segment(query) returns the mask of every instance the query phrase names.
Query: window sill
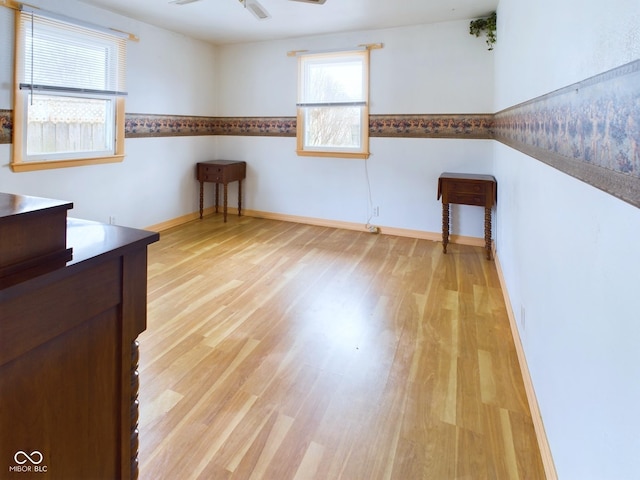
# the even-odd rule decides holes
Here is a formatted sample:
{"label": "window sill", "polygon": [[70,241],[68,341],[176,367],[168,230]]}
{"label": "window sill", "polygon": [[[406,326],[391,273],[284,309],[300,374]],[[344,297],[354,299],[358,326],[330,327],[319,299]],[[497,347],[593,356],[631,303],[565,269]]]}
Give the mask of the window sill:
{"label": "window sill", "polygon": [[13,172],[20,172],[41,170],[72,167],[110,163],[121,163],[124,159],[125,155],[116,155],[112,156],[81,159],[47,161],[29,162],[23,162],[11,163],[10,165]]}
{"label": "window sill", "polygon": [[334,152],[320,151],[300,150],[296,150],[297,155],[300,156],[328,157],[339,158],[347,158],[364,159],[368,159],[371,153],[367,152]]}

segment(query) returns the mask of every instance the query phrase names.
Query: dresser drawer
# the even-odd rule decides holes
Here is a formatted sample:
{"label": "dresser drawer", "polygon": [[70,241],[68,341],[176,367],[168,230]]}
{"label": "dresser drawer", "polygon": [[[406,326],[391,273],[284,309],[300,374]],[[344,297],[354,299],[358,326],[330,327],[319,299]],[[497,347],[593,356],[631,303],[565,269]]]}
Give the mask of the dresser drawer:
{"label": "dresser drawer", "polygon": [[483,193],[478,195],[470,193],[466,193],[450,192],[449,194],[444,196],[442,200],[446,203],[450,203],[468,205],[484,206],[486,203],[486,197]]}
{"label": "dresser drawer", "polygon": [[447,186],[447,190],[451,193],[462,193],[481,194],[485,194],[487,190],[487,184],[481,183],[470,182],[460,181],[450,182]]}
{"label": "dresser drawer", "polygon": [[224,168],[220,166],[199,165],[199,177],[208,182],[222,182],[224,177]]}
{"label": "dresser drawer", "polygon": [[209,182],[220,183],[224,183],[224,178],[222,174],[223,173],[218,174],[214,173],[205,173],[200,177],[202,181]]}
{"label": "dresser drawer", "polygon": [[205,166],[201,166],[202,172],[205,174],[222,174],[222,173],[225,169],[226,168],[221,166],[217,166],[203,165]]}

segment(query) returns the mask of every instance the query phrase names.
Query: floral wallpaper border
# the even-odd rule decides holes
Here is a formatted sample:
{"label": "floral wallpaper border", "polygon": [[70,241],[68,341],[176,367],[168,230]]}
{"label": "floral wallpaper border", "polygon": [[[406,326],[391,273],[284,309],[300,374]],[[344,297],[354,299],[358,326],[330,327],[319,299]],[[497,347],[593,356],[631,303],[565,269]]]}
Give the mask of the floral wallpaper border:
{"label": "floral wallpaper border", "polygon": [[12,114],[12,110],[0,109],[0,144],[7,144],[12,142],[13,118]]}
{"label": "floral wallpaper border", "polygon": [[451,114],[447,115],[439,114],[419,114],[417,115],[370,115],[370,137],[431,138],[456,138],[479,139],[492,139],[493,114]]}
{"label": "floral wallpaper border", "polygon": [[[125,128],[127,138],[136,138],[162,136],[201,135],[228,135],[296,137],[296,117],[201,117],[131,114],[127,114]],[[370,136],[375,137],[455,138],[492,138],[491,129],[493,114],[472,114],[436,115],[429,115],[370,115]]]}
{"label": "floral wallpaper border", "polygon": [[[208,117],[127,113],[125,119],[125,138],[145,138],[177,136],[222,135],[296,137],[296,117]],[[370,137],[428,138],[454,138],[493,139],[491,130],[493,114],[415,114],[413,115],[370,115]],[[0,143],[11,143],[12,110],[0,110]]]}
{"label": "floral wallpaper border", "polygon": [[493,129],[495,139],[640,208],[640,59],[612,70],[518,105],[509,108],[495,114]]}
{"label": "floral wallpaper border", "polygon": [[194,116],[160,115],[127,113],[125,120],[125,138],[135,138],[177,136],[222,135],[251,136],[265,136],[296,137],[296,117],[200,117]]}

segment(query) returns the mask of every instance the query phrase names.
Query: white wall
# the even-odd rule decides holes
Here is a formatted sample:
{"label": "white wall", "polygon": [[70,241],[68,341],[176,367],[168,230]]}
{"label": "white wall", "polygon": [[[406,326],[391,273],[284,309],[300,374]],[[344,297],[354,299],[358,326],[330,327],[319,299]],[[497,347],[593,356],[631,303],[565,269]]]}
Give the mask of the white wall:
{"label": "white wall", "polygon": [[[495,146],[495,172],[499,185],[497,246],[540,408],[559,478],[569,480],[636,479],[640,477],[640,320],[637,297],[640,280],[640,210],[497,142]],[[515,0],[501,0],[498,11],[498,43],[495,51],[496,77],[495,112],[640,58],[640,3],[635,0],[585,1],[578,0],[523,2]],[[525,309],[524,324],[521,317],[521,306]]]}
{"label": "white wall", "polygon": [[[0,145],[0,192],[32,195],[74,201],[74,207],[69,216],[106,222],[114,215],[118,224],[136,227],[143,227],[166,221],[198,210],[198,184],[195,180],[194,164],[199,161],[215,158],[216,137],[176,137],[126,140],[126,157],[123,163],[15,173],[10,170],[11,145]],[[185,115],[212,115],[217,109],[217,90],[215,82],[215,48],[210,45],[175,33],[160,29],[70,0],[58,0],[54,5],[44,0],[34,0],[29,3],[83,20],[133,33],[139,36],[140,42],[129,42],[127,76],[128,92],[126,112]],[[13,47],[12,9],[0,8],[0,50],[0,109],[12,109]]]}
{"label": "white wall", "polygon": [[[220,47],[217,74],[221,93],[219,114],[223,116],[295,116],[297,60],[285,54],[291,50],[319,50],[351,48],[364,43],[384,43],[384,48],[371,51],[370,97],[372,114],[481,113],[491,112],[493,107],[493,57],[482,40],[468,35],[468,20],[413,27],[358,32]],[[444,171],[471,171],[490,174],[492,151],[491,142],[485,140],[372,138],[370,160],[336,159],[295,156],[295,138],[235,137],[218,137],[219,154],[223,158],[234,158],[248,161],[246,204],[247,209],[365,224],[369,216],[366,168],[369,174],[373,206],[379,206],[380,217],[371,220],[377,225],[432,232],[441,231],[441,206],[436,197],[437,177]],[[452,233],[483,237],[483,213],[476,208],[454,206]]]}

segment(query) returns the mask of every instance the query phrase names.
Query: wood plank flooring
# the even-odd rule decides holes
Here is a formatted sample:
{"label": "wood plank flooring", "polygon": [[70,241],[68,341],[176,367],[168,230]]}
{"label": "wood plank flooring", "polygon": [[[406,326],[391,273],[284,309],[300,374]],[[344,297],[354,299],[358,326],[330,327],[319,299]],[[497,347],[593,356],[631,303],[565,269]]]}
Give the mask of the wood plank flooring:
{"label": "wood plank flooring", "polygon": [[220,214],[163,232],[160,242],[150,246],[148,328],[140,338],[140,478],[144,480],[171,479],[365,480],[384,479],[544,479],[544,475],[495,267],[485,259],[483,248],[451,245],[447,256],[436,242],[230,215],[225,225]]}

